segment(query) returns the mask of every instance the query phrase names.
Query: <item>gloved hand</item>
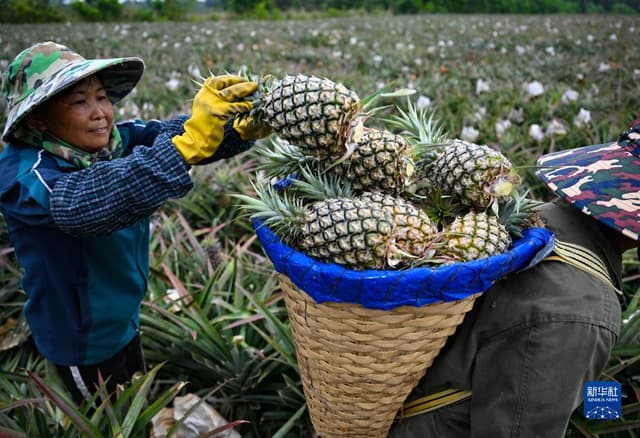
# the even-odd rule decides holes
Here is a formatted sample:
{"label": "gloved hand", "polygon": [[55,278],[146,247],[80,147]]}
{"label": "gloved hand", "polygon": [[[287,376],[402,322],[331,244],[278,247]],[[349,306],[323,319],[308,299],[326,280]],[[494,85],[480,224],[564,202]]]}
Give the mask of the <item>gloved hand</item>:
{"label": "gloved hand", "polygon": [[255,140],[266,137],[272,133],[272,127],[266,123],[257,121],[251,115],[243,115],[241,116],[236,116],[233,123],[233,127],[243,140]]}
{"label": "gloved hand", "polygon": [[257,90],[257,83],[248,81],[238,76],[230,75],[208,77],[194,98],[191,117],[185,122],[184,127],[185,132],[172,138],[174,145],[189,164],[196,164],[214,154],[222,142],[224,135],[224,126],[228,119],[238,114],[249,112],[252,107],[251,101],[242,101]]}

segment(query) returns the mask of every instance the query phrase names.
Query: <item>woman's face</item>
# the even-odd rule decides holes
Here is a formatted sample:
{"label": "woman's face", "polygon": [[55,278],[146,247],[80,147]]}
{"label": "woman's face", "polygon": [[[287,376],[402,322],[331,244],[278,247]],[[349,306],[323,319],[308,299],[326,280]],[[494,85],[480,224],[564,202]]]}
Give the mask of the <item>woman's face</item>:
{"label": "woman's face", "polygon": [[71,88],[51,98],[44,106],[43,111],[39,111],[35,117],[38,121],[35,125],[39,130],[45,130],[56,137],[76,147],[89,152],[96,152],[108,145],[113,124],[114,114],[113,106],[99,78],[95,74],[79,82]]}

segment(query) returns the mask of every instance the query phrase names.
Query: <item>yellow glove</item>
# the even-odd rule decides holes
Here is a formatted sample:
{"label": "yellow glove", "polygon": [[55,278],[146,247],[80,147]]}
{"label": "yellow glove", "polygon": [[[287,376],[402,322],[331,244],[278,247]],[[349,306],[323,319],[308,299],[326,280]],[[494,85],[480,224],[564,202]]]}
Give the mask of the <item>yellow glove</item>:
{"label": "yellow glove", "polygon": [[252,116],[246,115],[238,116],[234,119],[233,126],[243,141],[255,140],[266,137],[272,133],[272,127],[266,123],[256,121]]}
{"label": "yellow glove", "polygon": [[174,145],[189,164],[196,164],[214,154],[222,142],[224,135],[224,126],[228,119],[238,114],[249,112],[252,107],[251,102],[242,100],[257,91],[257,83],[248,81],[238,76],[228,75],[207,78],[203,85],[194,98],[191,117],[184,124],[185,132],[172,138]]}

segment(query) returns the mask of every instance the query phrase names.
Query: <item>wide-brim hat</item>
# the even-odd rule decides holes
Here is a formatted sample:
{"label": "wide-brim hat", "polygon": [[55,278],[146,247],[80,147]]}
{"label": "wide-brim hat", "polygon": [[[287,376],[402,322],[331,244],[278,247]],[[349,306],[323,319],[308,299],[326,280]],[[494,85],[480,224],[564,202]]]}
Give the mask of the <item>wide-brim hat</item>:
{"label": "wide-brim hat", "polygon": [[555,152],[538,158],[536,174],[555,194],[569,202],[582,212],[593,217],[600,222],[620,232],[631,239],[639,240],[640,230],[640,124],[621,134],[617,142],[587,146]]}
{"label": "wide-brim hat", "polygon": [[1,140],[8,141],[12,133],[27,114],[42,103],[81,80],[95,74],[100,78],[112,103],[116,103],[133,90],[144,72],[144,61],[137,57],[94,59],[86,59],[65,46],[52,42],[42,42],[29,47],[16,56],[2,76],[2,92],[7,101],[8,114]]}

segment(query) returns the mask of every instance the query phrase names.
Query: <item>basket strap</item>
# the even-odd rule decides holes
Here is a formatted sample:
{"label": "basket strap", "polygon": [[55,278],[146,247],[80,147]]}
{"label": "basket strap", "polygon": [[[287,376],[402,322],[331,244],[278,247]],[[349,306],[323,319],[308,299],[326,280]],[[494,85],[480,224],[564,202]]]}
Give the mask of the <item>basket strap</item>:
{"label": "basket strap", "polygon": [[415,416],[425,413],[430,412],[445,406],[467,399],[471,397],[471,390],[460,390],[448,389],[425,396],[405,403],[402,407],[396,419],[398,420]]}
{"label": "basket strap", "polygon": [[598,278],[607,284],[617,293],[621,295],[624,293],[614,285],[609,276],[607,268],[599,257],[589,250],[579,245],[555,240],[555,244],[553,249],[554,255],[547,256],[543,261],[558,261],[569,264],[590,274]]}

